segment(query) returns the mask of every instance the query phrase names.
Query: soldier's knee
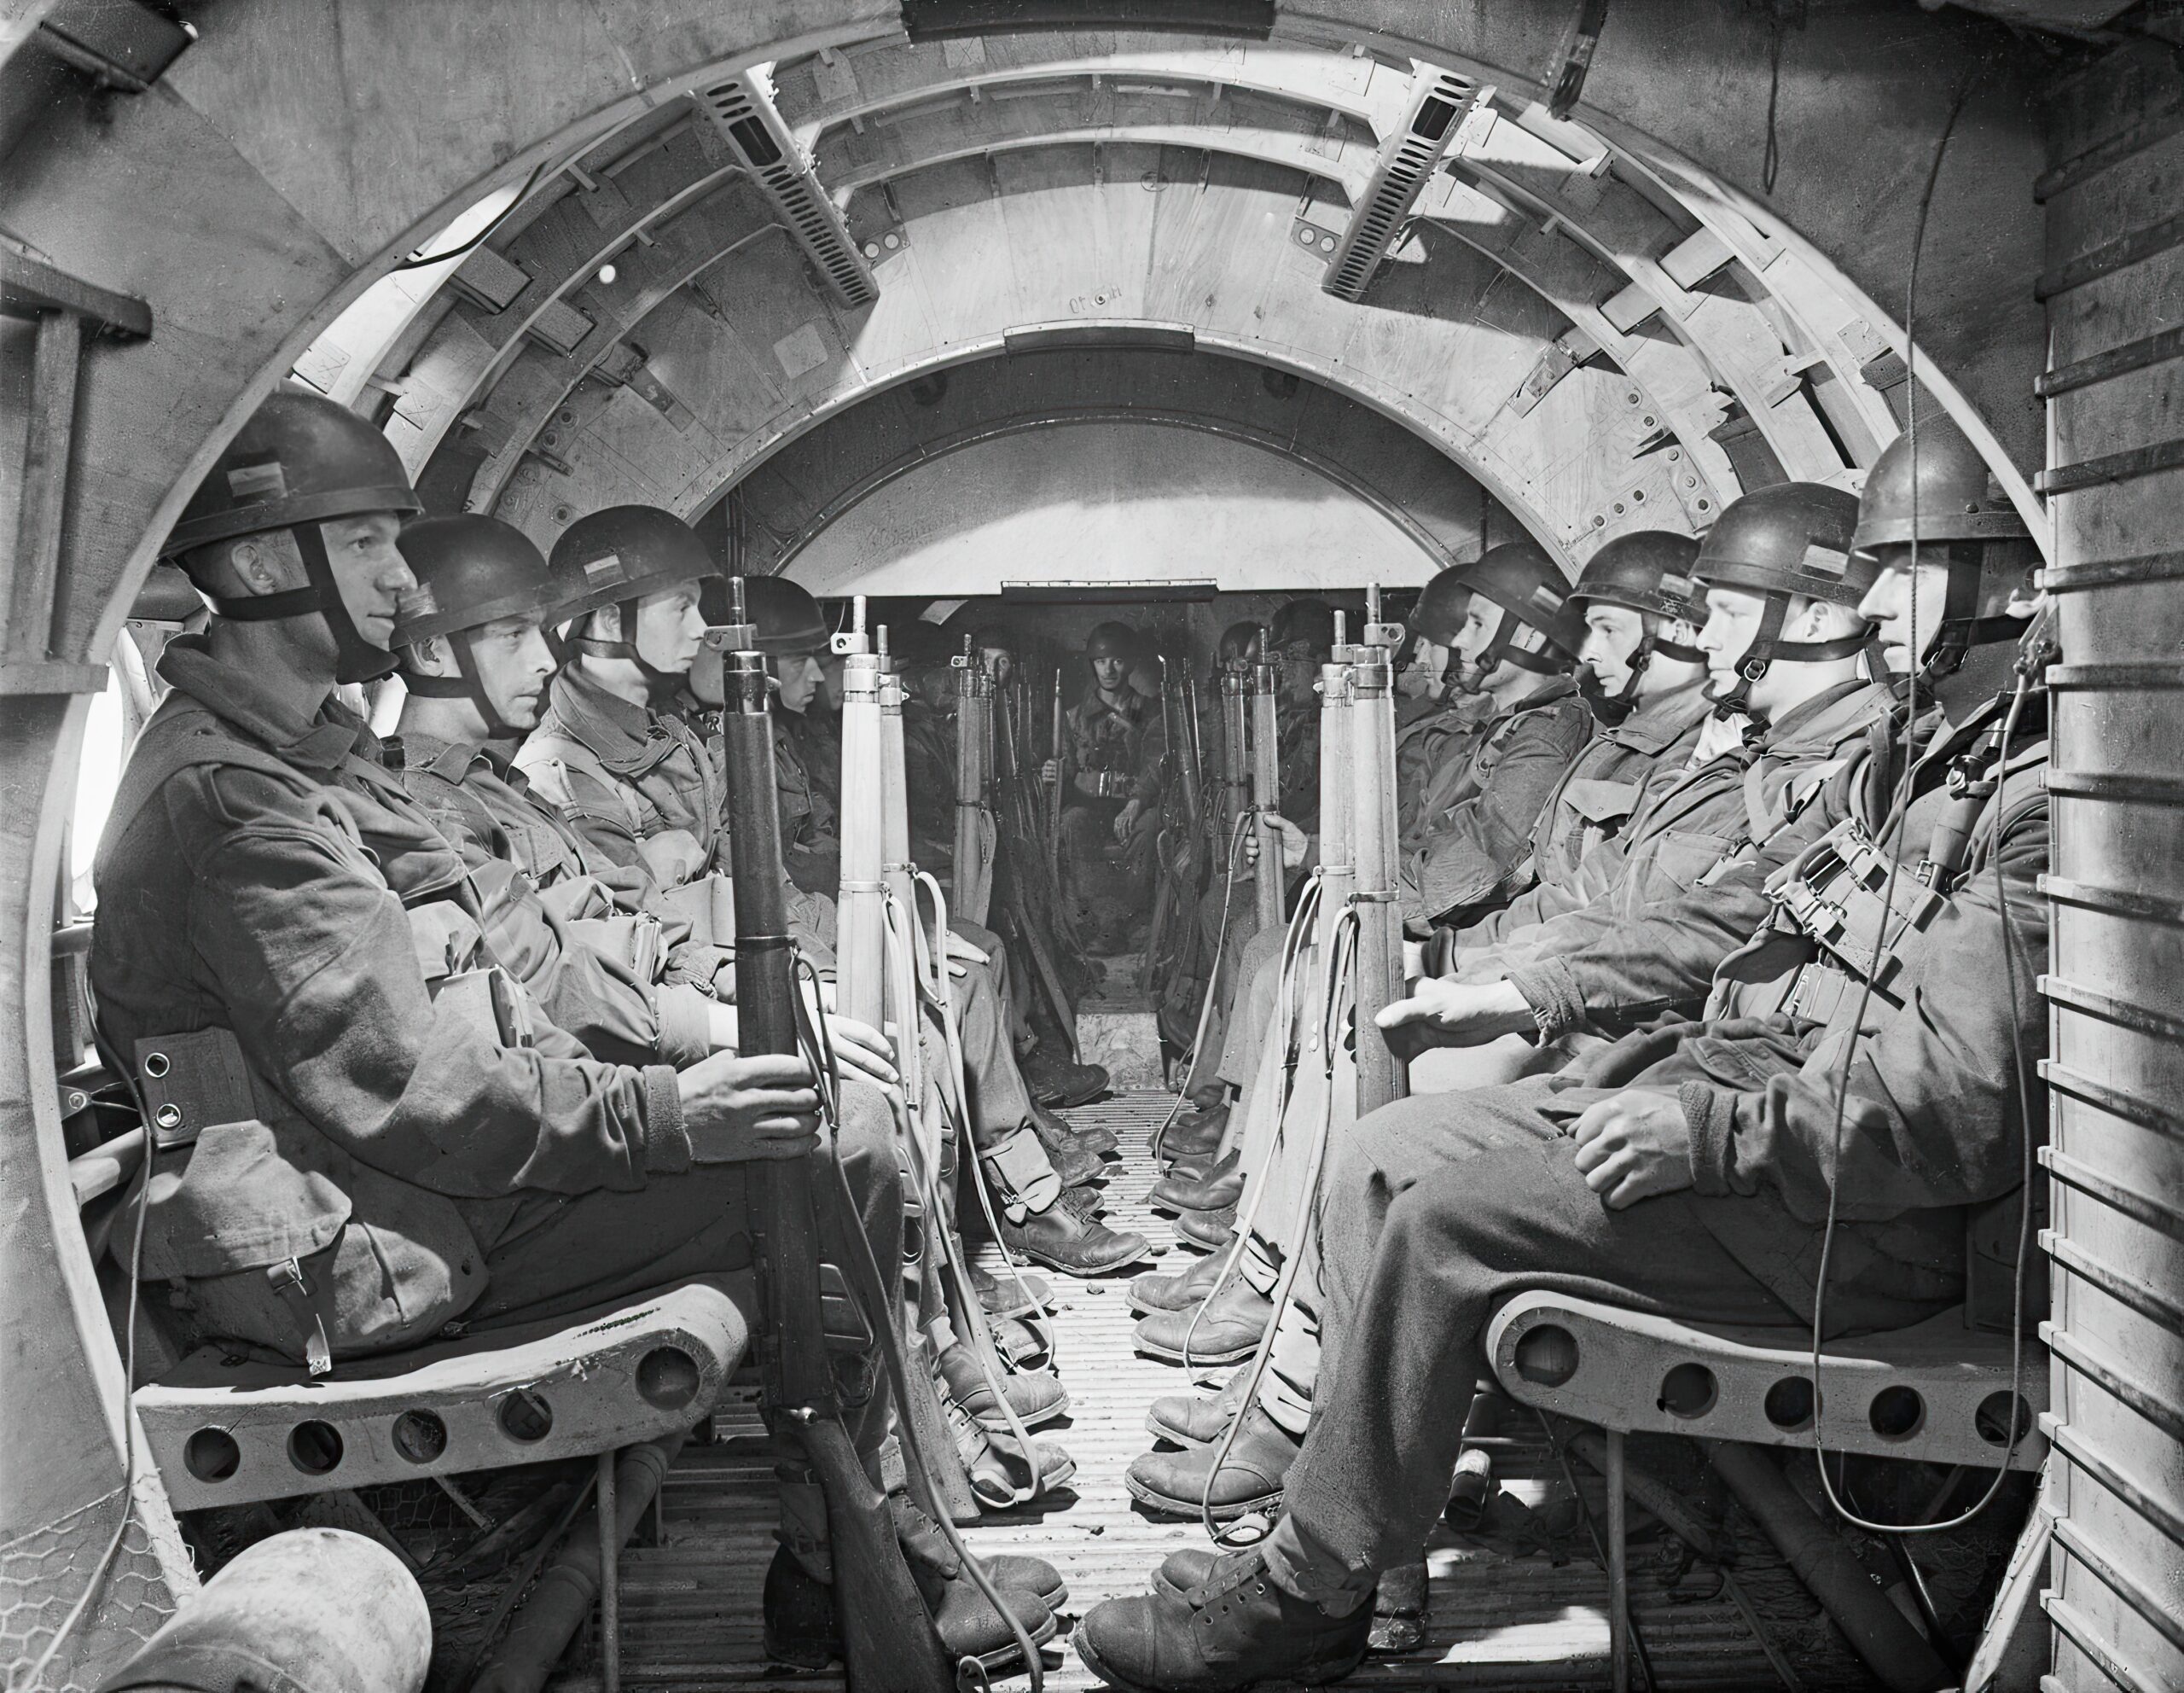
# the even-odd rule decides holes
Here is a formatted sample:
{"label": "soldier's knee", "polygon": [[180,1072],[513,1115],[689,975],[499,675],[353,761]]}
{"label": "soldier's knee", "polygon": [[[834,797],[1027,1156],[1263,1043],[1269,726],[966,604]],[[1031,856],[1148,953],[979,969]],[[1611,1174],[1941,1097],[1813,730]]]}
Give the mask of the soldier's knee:
{"label": "soldier's knee", "polygon": [[836,1144],[844,1171],[853,1189],[862,1195],[874,1181],[897,1179],[894,1116],[886,1093],[874,1084],[849,1079],[841,1087],[839,1117],[836,1126]]}

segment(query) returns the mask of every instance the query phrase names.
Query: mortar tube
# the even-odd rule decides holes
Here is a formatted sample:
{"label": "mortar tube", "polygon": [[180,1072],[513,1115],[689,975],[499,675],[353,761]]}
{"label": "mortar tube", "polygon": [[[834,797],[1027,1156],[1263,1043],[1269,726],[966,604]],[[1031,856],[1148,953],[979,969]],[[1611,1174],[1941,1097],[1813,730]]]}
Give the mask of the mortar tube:
{"label": "mortar tube", "polygon": [[1951,1684],[1954,1678],[1932,1646],[1872,1580],[1851,1550],[1809,1506],[1761,1448],[1741,1443],[1706,1443],[1709,1460],[1875,1675],[1895,1693],[1927,1693]]}
{"label": "mortar tube", "polygon": [[[491,1661],[472,1683],[471,1693],[538,1693],[598,1599],[601,1569],[600,1524],[595,1500],[591,1509],[576,1521],[562,1550],[541,1576]],[[661,1487],[668,1469],[688,1437],[685,1432],[636,1445],[622,1452],[615,1463],[614,1544],[625,1545]]]}

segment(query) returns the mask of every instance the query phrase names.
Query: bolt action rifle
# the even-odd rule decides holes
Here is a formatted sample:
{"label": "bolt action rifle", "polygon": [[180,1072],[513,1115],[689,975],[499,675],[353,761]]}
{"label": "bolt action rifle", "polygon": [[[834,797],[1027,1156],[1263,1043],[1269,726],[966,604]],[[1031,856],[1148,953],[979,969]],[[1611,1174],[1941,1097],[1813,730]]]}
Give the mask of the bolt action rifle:
{"label": "bolt action rifle", "polygon": [[[767,1324],[761,1353],[770,1422],[791,1457],[815,1472],[822,1491],[847,1679],[857,1693],[952,1693],[954,1672],[901,1550],[886,1499],[864,1469],[845,1422],[822,1315],[821,1248],[816,1211],[821,1152],[794,1161],[757,1161],[746,1166],[753,1241]],[[798,1052],[799,985],[786,915],[767,670],[745,615],[741,579],[731,579],[734,626],[716,633],[733,646],[724,666],[726,797],[735,889],[740,1049],[745,1056]],[[888,1322],[890,1312],[867,1312],[874,1326]]]}
{"label": "bolt action rifle", "polygon": [[1391,1050],[1375,1021],[1378,1012],[1404,992],[1402,921],[1399,902],[1400,852],[1397,814],[1392,662],[1403,628],[1381,620],[1380,589],[1371,586],[1362,643],[1354,649],[1353,752],[1355,896],[1359,913],[1356,1000],[1356,1110],[1360,1117],[1407,1094],[1407,1069]]}
{"label": "bolt action rifle", "polygon": [[1259,646],[1262,656],[1251,665],[1250,722],[1252,762],[1252,800],[1258,814],[1256,827],[1258,851],[1256,892],[1259,929],[1264,933],[1275,933],[1283,926],[1286,895],[1281,835],[1265,818],[1280,806],[1279,738],[1275,666],[1267,656],[1269,636],[1262,627]]}

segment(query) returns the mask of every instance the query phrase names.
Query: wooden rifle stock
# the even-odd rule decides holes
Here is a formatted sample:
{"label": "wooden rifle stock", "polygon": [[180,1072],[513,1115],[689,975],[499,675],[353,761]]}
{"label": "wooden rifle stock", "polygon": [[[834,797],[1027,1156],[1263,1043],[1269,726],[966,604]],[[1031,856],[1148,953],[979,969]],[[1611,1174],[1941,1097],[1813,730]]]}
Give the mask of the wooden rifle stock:
{"label": "wooden rifle stock", "polygon": [[1355,858],[1359,924],[1356,997],[1356,1109],[1360,1117],[1407,1094],[1407,1070],[1389,1049],[1375,1020],[1378,1012],[1405,992],[1399,888],[1399,845],[1395,788],[1395,738],[1392,660],[1400,631],[1380,621],[1378,589],[1372,590],[1363,643],[1356,651],[1352,713]]}
{"label": "wooden rifle stock", "polygon": [[[753,1241],[767,1322],[762,1358],[766,1397],[777,1436],[815,1472],[824,1494],[837,1614],[842,1633],[847,1680],[857,1693],[949,1693],[955,1684],[951,1666],[902,1553],[885,1497],[867,1472],[845,1425],[823,1326],[817,1203],[819,1153],[794,1161],[755,1161],[746,1166]],[[795,952],[787,933],[767,670],[759,653],[739,649],[726,658],[723,735],[732,869],[736,897],[736,976],[741,1052],[746,1056],[797,1052]],[[867,1320],[883,1324],[891,1314],[876,1311]],[[741,619],[741,581],[734,588]]]}
{"label": "wooden rifle stock", "polygon": [[1049,874],[1058,910],[1061,902],[1062,884],[1060,862],[1061,819],[1064,800],[1063,788],[1069,775],[1063,761],[1062,676],[1058,667],[1053,681],[1050,757],[1055,766],[1055,779],[1047,792],[1047,846]]}
{"label": "wooden rifle stock", "polygon": [[1256,893],[1258,928],[1263,932],[1278,932],[1284,921],[1286,888],[1281,834],[1265,818],[1279,810],[1280,800],[1279,751],[1275,672],[1272,663],[1261,660],[1251,666],[1252,796],[1258,814],[1255,827],[1258,847]]}

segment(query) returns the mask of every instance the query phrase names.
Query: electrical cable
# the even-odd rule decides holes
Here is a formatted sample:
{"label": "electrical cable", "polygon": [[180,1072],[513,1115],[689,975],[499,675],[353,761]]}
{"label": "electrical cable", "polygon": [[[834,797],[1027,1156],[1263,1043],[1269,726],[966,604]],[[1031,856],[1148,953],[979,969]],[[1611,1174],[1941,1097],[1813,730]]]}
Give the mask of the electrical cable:
{"label": "electrical cable", "polygon": [[[2022,1147],[2019,1231],[2014,1266],[2009,1428],[1999,1465],[1988,1487],[1968,1509],[1949,1519],[1897,1525],[1872,1521],[1852,1510],[1838,1493],[1828,1474],[1820,1406],[1827,1286],[1840,1199],[1840,1169],[1850,1084],[1874,986],[1872,971],[1864,974],[1835,1089],[1828,1200],[1815,1283],[1809,1354],[1814,1398],[1813,1446],[1823,1492],[1838,1517],[1862,1531],[1888,1536],[1951,1532],[1972,1521],[1998,1497],[2026,1426],[2018,1412],[2023,1381],[2024,1292],[2031,1235],[2030,1191],[2035,1169],[2031,1100],[2024,1048],[2015,945],[2001,862],[2010,743],[2033,683],[2032,667],[2021,659],[2015,689],[2006,711],[1995,768],[1996,785],[1989,815],[1995,820],[1990,852],[2008,998],[2015,1089],[2018,1097]],[[1916,607],[1920,554],[1915,312],[1920,266],[1926,225],[1946,149],[1976,78],[1976,70],[1960,82],[1946,118],[1920,200],[1907,283],[1905,310],[1907,394],[1906,430],[1911,460],[1912,522],[1907,573],[1910,585],[1907,637],[1912,663],[1907,691],[1907,734],[1916,731],[1920,645]],[[1914,785],[1924,759],[1907,751],[1905,766],[1881,841],[1891,841],[1908,820]],[[1885,957],[1888,926],[1902,858],[1891,849],[1870,956]]]}
{"label": "electrical cable", "polygon": [[[1220,921],[1205,988],[1191,1044],[1179,1068],[1186,1079],[1195,1068],[1205,1039],[1211,1010],[1220,984],[1240,856],[1255,819],[1255,813],[1249,809],[1240,812],[1231,829]],[[1151,1155],[1156,1161],[1161,1158],[1165,1138],[1180,1114],[1186,1096],[1180,1091],[1151,1141]]]}
{"label": "electrical cable", "polygon": [[[1293,1085],[1293,1062],[1289,1057],[1295,1019],[1293,975],[1304,951],[1300,940],[1313,928],[1320,895],[1320,876],[1316,869],[1308,878],[1287,932],[1279,963],[1275,1015],[1268,1033],[1269,1041],[1279,1041],[1284,1055],[1286,1080],[1279,1102],[1260,1108],[1275,1112],[1277,1142],[1281,1120],[1285,1117]],[[1182,1364],[1187,1374],[1194,1369],[1192,1351],[1196,1329],[1204,1312],[1232,1281],[1246,1252],[1267,1189],[1264,1180],[1248,1181],[1225,1261],[1212,1288],[1194,1309],[1182,1346]]]}
{"label": "electrical cable", "polygon": [[[883,1363],[900,1407],[908,1404],[908,1364],[892,1322],[874,1320],[890,1308],[886,1281],[860,1219],[853,1192],[841,1163],[839,1135],[840,1080],[838,1061],[823,1020],[815,1021],[800,992],[793,996],[799,1045],[812,1070],[822,1117],[836,1130],[826,1163],[833,1178],[832,1189],[853,1249],[850,1270],[863,1284],[859,1302],[872,1306],[865,1313],[868,1326],[879,1336]],[[968,1548],[955,1524],[944,1513],[933,1520],[983,1598],[1008,1624],[1022,1654],[1033,1693],[1044,1693],[1043,1665],[1036,1643]],[[903,1413],[895,1422],[909,1462],[932,1474],[914,1419]],[[957,1661],[958,1688],[988,1682],[983,1666],[967,1656]],[[818,974],[799,950],[793,963],[797,973],[809,978],[816,998]]]}
{"label": "electrical cable", "polygon": [[1362,922],[1355,902],[1347,905],[1336,918],[1329,945],[1333,955],[1325,969],[1329,994],[1321,1009],[1322,1061],[1326,1085],[1317,1131],[1314,1137],[1298,1201],[1295,1240],[1301,1244],[1287,1253],[1272,1299],[1273,1312],[1254,1353],[1238,1409],[1218,1443],[1199,1501],[1201,1526],[1217,1545],[1232,1550],[1234,1544],[1212,1522],[1211,1492],[1256,1401],[1269,1366],[1281,1316],[1288,1307],[1306,1254],[1300,1248],[1306,1225],[1315,1213],[1327,1152],[1333,1132],[1335,1060],[1347,1011],[1339,991],[1354,965]]}
{"label": "electrical cable", "polygon": [[462,259],[488,240],[526,201],[546,172],[549,160],[542,160],[534,168],[513,201],[491,219],[485,229],[456,247],[436,254],[417,253],[392,266],[386,274],[396,274]]}
{"label": "electrical cable", "polygon": [[[22,1681],[10,1684],[9,1693],[29,1693],[42,1684],[42,1678],[107,1582],[125,1545],[127,1530],[135,1512],[136,1417],[133,1405],[142,1258],[148,1212],[150,1184],[158,1148],[148,1144],[137,1184],[136,1213],[127,1265],[128,1289],[125,1303],[126,1326],[122,1350],[124,1370],[121,1510],[119,1521],[92,1569],[84,1587]],[[99,1056],[129,1090],[148,1136],[153,1115],[147,1110],[133,1071],[120,1065],[94,1025],[94,1043]]]}

